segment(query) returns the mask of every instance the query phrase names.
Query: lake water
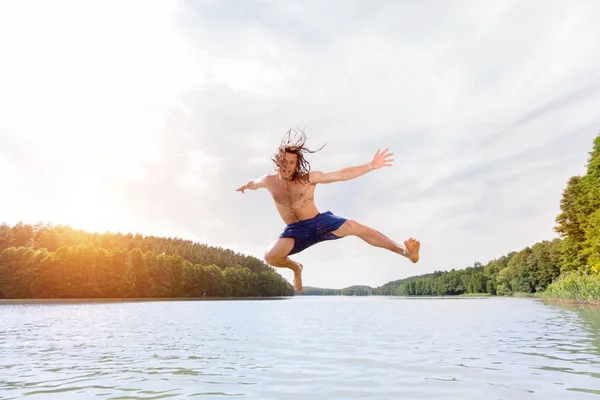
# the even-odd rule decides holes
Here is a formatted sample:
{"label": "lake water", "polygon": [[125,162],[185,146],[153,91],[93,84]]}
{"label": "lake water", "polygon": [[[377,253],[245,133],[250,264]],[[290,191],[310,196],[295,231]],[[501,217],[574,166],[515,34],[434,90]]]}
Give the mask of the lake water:
{"label": "lake water", "polygon": [[221,399],[225,398],[264,399],[600,399],[600,309],[548,305],[537,299],[495,298],[313,297],[306,297],[266,300],[36,303],[0,303],[0,398],[57,399]]}

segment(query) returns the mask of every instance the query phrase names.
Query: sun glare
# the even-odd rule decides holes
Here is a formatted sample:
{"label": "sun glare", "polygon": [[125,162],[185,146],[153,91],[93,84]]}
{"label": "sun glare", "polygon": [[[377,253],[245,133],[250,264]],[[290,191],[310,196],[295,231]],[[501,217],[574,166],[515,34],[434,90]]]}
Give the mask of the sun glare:
{"label": "sun glare", "polygon": [[[113,2],[85,3],[59,0],[52,2],[11,1],[0,4],[0,47],[4,59],[13,61],[4,64],[0,79],[0,107],[3,111],[0,121],[0,133],[6,133],[32,154],[44,155],[42,160],[32,156],[32,163],[38,161],[49,175],[37,174],[29,176],[28,187],[45,187],[57,191],[50,196],[26,195],[20,200],[4,200],[9,210],[3,218],[10,221],[38,219],[58,224],[72,224],[85,229],[102,230],[122,225],[126,211],[119,202],[118,188],[128,181],[144,179],[147,163],[161,162],[164,142],[169,139],[167,120],[174,109],[181,107],[180,96],[202,78],[201,70],[176,21],[178,4],[174,1],[148,2]],[[19,188],[25,187],[15,182],[12,186]]]}

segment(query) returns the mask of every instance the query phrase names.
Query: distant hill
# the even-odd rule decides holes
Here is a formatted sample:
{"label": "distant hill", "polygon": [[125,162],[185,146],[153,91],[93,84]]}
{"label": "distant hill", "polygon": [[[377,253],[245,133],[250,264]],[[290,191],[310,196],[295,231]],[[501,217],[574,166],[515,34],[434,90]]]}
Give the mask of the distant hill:
{"label": "distant hill", "polygon": [[355,285],[349,287],[340,289],[320,288],[316,287],[304,286],[303,291],[304,292],[296,293],[296,295],[308,296],[317,296],[321,295],[330,296],[368,296],[373,294],[373,288],[369,286],[363,285]]}

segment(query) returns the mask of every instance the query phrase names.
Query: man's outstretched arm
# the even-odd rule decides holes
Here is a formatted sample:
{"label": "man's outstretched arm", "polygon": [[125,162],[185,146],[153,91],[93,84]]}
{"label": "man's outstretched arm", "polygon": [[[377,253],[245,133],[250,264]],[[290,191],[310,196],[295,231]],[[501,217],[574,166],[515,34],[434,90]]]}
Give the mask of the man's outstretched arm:
{"label": "man's outstretched arm", "polygon": [[386,148],[382,153],[379,149],[374,156],[371,162],[365,164],[354,166],[344,168],[336,171],[324,173],[325,172],[315,171],[310,173],[310,181],[315,184],[320,183],[330,183],[340,181],[345,181],[356,178],[373,170],[381,168],[385,166],[390,166],[394,160],[390,158],[395,154],[386,152],[390,149]]}
{"label": "man's outstretched arm", "polygon": [[245,190],[255,190],[257,189],[266,187],[265,184],[266,174],[258,179],[254,179],[249,181],[242,185],[237,188],[236,191],[241,191],[243,194]]}

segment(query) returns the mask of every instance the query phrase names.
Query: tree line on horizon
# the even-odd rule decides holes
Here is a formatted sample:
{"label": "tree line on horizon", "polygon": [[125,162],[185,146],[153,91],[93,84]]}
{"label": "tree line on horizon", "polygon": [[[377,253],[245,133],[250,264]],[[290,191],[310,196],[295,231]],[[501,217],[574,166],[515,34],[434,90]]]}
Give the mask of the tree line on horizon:
{"label": "tree line on horizon", "polygon": [[341,289],[316,288],[312,287],[305,289],[302,295],[339,295],[362,296],[377,295],[408,296],[436,296],[474,294],[509,295],[516,292],[525,293],[534,293],[542,291],[554,280],[560,275],[561,239],[537,243],[518,252],[513,252],[493,260],[484,265],[477,261],[473,266],[462,269],[453,269],[449,271],[439,271],[392,281],[378,287],[353,286]]}
{"label": "tree line on horizon", "polygon": [[437,271],[433,273],[421,275],[387,283],[373,290],[374,295],[398,295],[402,296],[419,295],[432,295],[430,296],[473,294],[508,295],[515,293],[534,293],[541,292],[561,274],[561,239],[555,239],[551,241],[546,240],[525,248],[518,252],[514,251],[497,259],[493,259],[485,265],[477,262],[472,266],[462,269],[453,269],[449,271]]}
{"label": "tree line on horizon", "polygon": [[271,267],[259,259],[219,247],[205,245],[182,239],[117,233],[91,233],[66,226],[39,223],[32,225],[20,222],[11,227],[7,223],[0,224],[0,298],[15,299],[38,298],[162,298],[185,297],[252,297],[289,296],[294,293],[293,286]]}

